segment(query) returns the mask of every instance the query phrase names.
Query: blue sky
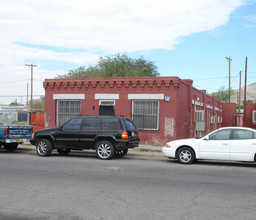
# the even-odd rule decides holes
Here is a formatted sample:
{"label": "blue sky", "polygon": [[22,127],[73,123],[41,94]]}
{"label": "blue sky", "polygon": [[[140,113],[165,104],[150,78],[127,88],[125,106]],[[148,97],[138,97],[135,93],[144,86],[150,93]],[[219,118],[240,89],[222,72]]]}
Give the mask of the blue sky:
{"label": "blue sky", "polygon": [[58,74],[62,74],[82,66],[94,65],[101,56],[109,56],[119,53],[126,53],[134,59],[143,56],[150,61],[154,61],[161,76],[177,76],[183,79],[193,79],[195,88],[204,89],[209,93],[216,91],[222,87],[228,88],[228,62],[224,57],[231,57],[231,87],[236,90],[239,85],[239,71],[242,70],[242,87],[244,82],[245,57],[248,56],[248,75],[247,84],[256,83],[256,0],[172,0],[167,2],[163,0],[156,1],[150,0],[132,0],[128,2],[113,0],[96,0],[92,2],[88,0],[76,0],[72,1],[60,0],[33,1],[25,0],[13,0],[6,2],[0,1],[0,56],[1,60],[0,71],[1,76],[0,89],[0,104],[7,104],[16,100],[25,103],[27,91],[27,83],[30,84],[30,69],[25,64],[36,64],[37,66],[34,70],[34,92],[35,98],[44,95],[43,80],[47,78],[55,78]]}

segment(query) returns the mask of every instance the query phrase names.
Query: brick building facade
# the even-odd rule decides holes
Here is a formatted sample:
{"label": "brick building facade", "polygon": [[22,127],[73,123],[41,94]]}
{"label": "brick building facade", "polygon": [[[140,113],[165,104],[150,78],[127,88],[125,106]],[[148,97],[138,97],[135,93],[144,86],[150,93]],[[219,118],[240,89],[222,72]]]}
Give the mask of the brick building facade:
{"label": "brick building facade", "polygon": [[54,127],[62,124],[69,119],[77,115],[89,115],[110,114],[121,115],[132,118],[138,128],[140,133],[141,143],[148,144],[162,145],[167,141],[180,138],[195,137],[209,132],[217,128],[221,127],[222,117],[222,107],[221,102],[206,94],[206,90],[199,90],[193,87],[193,80],[183,80],[177,77],[138,77],[134,78],[95,78],[73,79],[46,79],[44,82],[46,105],[45,103],[46,123],[46,127]]}

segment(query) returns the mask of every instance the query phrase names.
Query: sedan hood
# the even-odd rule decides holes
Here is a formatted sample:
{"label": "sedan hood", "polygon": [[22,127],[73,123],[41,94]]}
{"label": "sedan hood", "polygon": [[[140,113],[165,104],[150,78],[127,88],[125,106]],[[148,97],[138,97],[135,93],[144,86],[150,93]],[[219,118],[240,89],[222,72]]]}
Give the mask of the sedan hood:
{"label": "sedan hood", "polygon": [[198,143],[200,139],[193,138],[190,138],[186,139],[180,139],[168,142],[167,144],[172,145],[189,145],[189,146],[194,144],[198,144]]}

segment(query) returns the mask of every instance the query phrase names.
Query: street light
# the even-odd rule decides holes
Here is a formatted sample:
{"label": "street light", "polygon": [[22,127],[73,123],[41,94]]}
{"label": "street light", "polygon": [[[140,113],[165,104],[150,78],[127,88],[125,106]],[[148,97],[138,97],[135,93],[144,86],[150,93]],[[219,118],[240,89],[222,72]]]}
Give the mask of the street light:
{"label": "street light", "polygon": [[33,68],[36,67],[37,67],[37,65],[31,64],[26,64],[24,65],[30,67],[31,71],[31,100],[30,109],[32,113],[33,99]]}

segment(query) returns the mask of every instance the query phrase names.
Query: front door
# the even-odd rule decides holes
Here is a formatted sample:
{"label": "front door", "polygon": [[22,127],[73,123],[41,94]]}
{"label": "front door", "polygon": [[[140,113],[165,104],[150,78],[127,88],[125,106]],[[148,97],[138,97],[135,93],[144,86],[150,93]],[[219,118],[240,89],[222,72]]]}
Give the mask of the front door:
{"label": "front door", "polygon": [[63,125],[59,128],[59,131],[56,131],[54,135],[55,140],[54,143],[55,145],[59,145],[69,147],[75,146],[79,145],[79,132],[82,121],[82,118],[75,118],[73,119],[72,119]]}
{"label": "front door", "polygon": [[99,106],[99,115],[113,115],[114,116],[115,115],[115,111],[114,106]]}
{"label": "front door", "polygon": [[200,143],[199,150],[200,154],[200,158],[209,159],[217,159],[230,160],[230,146],[231,142],[230,138],[231,134],[231,130],[230,129],[226,129],[224,130],[220,130],[215,132],[208,136],[210,137],[202,140]]}

